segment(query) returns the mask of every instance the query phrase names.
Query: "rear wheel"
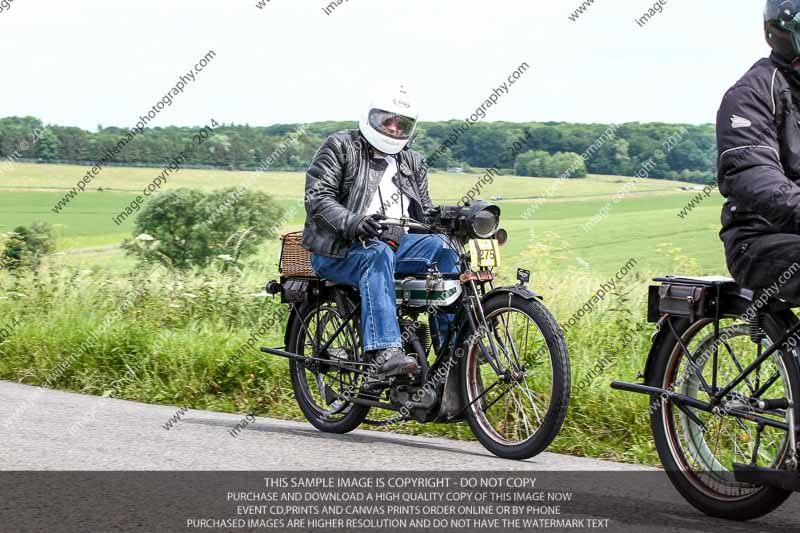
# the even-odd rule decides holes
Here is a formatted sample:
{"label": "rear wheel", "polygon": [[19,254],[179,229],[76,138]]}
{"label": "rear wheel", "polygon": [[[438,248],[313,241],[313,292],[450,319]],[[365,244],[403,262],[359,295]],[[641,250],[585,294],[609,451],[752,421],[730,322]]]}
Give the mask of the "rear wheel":
{"label": "rear wheel", "polygon": [[[566,416],[570,393],[570,370],[567,346],[555,319],[538,300],[527,300],[516,295],[500,294],[485,302],[484,309],[493,343],[497,350],[501,374],[496,373],[475,342],[469,347],[460,368],[463,396],[467,404],[466,417],[473,432],[484,447],[497,456],[510,459],[527,459],[545,450],[558,433]],[[482,340],[487,349],[492,349],[487,337]]]}
{"label": "rear wheel", "polygon": [[[358,394],[363,379],[362,375],[349,370],[336,368],[325,364],[307,364],[292,360],[290,364],[290,375],[297,403],[308,421],[321,431],[335,433],[347,433],[360,425],[369,413],[370,407],[356,404],[346,399]],[[314,342],[320,347],[330,340],[337,329],[344,323],[347,312],[332,302],[322,302],[301,306],[290,328],[288,351],[306,357],[312,357]],[[343,362],[360,362],[364,360],[354,322],[350,321],[333,341],[323,358]],[[304,329],[300,317],[306,322]]]}
{"label": "rear wheel", "polygon": [[[761,427],[754,421],[730,415],[729,410],[743,411],[788,424],[792,408],[763,410],[755,408],[750,400],[755,397],[766,400],[787,400],[791,407],[798,394],[798,377],[792,352],[778,351],[725,398],[714,414],[684,405],[682,409],[667,398],[654,398],[651,402],[651,423],[657,450],[671,481],[687,501],[708,515],[735,520],[747,520],[766,515],[784,502],[790,493],[776,488],[736,481],[733,470],[733,463],[750,464],[755,456],[757,467],[784,468],[790,453],[790,443],[787,431],[769,426]],[[653,385],[708,402],[710,398],[703,384],[713,385],[715,341],[719,350],[716,369],[718,387],[724,387],[771,345],[773,339],[780,338],[789,326],[768,315],[764,322],[765,336],[760,347],[751,340],[749,325],[728,319],[721,324],[719,343],[715,339],[712,321],[704,320],[689,324],[687,320],[675,321],[676,328],[693,361],[689,361],[686,353],[672,335],[658,350],[652,380]]]}

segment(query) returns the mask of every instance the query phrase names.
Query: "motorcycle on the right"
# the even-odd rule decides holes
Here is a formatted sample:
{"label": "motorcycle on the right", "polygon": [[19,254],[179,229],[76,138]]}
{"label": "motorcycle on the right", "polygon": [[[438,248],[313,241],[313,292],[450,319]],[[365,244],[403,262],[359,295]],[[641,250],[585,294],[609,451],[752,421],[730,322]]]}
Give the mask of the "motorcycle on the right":
{"label": "motorcycle on the right", "polygon": [[800,320],[792,310],[793,306],[775,296],[775,291],[754,292],[740,287],[730,278],[713,278],[663,277],[649,288],[648,321],[658,324],[641,383],[613,382],[613,389],[649,395],[651,428],[657,452],[672,483],[687,501],[708,515],[733,520],[746,520],[763,516],[780,506],[793,491],[800,491],[800,473],[798,469],[798,403],[794,400],[800,396]]}

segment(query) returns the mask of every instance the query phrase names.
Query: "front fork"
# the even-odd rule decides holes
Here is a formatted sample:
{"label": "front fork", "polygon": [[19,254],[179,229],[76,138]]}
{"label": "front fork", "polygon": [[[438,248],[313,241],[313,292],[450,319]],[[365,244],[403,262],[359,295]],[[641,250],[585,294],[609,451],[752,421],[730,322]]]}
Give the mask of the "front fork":
{"label": "front fork", "polygon": [[[467,303],[466,315],[469,326],[469,338],[474,340],[482,354],[498,376],[510,378],[512,371],[521,371],[521,368],[508,369],[504,369],[499,360],[499,352],[490,327],[481,304],[481,297],[474,280],[470,280],[467,284],[470,292],[467,296],[468,305]],[[512,339],[511,346],[514,356],[517,360],[515,366],[520,366],[518,355]],[[483,341],[484,337],[488,338],[489,344],[488,350]],[[467,345],[472,344],[468,341]],[[513,365],[515,361],[511,361]]]}

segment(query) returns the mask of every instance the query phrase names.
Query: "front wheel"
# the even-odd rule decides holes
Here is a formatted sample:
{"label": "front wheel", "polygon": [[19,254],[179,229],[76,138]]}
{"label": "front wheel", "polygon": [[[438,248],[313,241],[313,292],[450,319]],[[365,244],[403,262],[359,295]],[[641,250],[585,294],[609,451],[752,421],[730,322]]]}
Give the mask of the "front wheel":
{"label": "front wheel", "polygon": [[463,396],[467,405],[466,418],[473,432],[484,447],[499,457],[518,460],[532,457],[545,450],[558,433],[566,416],[570,394],[570,367],[567,346],[558,324],[550,312],[538,300],[528,300],[514,294],[498,294],[485,302],[483,307],[490,332],[482,340],[488,351],[495,347],[500,373],[496,371],[485,357],[475,341],[470,344],[460,367],[460,373]]}

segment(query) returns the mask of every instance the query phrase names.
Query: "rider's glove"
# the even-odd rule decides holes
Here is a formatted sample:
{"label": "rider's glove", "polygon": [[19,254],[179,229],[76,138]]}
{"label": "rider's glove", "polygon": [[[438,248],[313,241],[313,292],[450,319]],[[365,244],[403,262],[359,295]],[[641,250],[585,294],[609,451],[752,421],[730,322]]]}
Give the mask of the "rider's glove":
{"label": "rider's glove", "polygon": [[405,236],[405,231],[402,227],[391,225],[382,232],[380,239],[387,244],[396,252]]}
{"label": "rider's glove", "polygon": [[441,216],[441,206],[428,207],[430,208],[425,209],[424,214],[424,223],[430,224],[438,220]]}
{"label": "rider's glove", "polygon": [[366,240],[378,237],[380,235],[382,227],[380,223],[372,216],[365,216],[357,225],[354,232],[356,238],[360,240]]}

